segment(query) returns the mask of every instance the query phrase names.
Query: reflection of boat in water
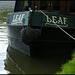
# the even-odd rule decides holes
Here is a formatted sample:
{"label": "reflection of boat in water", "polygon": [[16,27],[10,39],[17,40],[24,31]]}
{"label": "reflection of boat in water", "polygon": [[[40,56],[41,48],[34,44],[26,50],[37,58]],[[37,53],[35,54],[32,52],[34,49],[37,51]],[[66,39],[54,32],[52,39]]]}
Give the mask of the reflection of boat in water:
{"label": "reflection of boat in water", "polygon": [[65,63],[69,58],[67,54],[67,53],[61,56],[62,55],[52,55],[55,57],[50,56],[50,57],[34,58],[33,58],[23,55],[15,50],[9,46],[7,52],[7,58],[5,60],[5,69],[7,70],[12,74],[51,74],[56,73],[59,69],[60,71],[60,68],[61,64]]}
{"label": "reflection of boat in water", "polygon": [[54,52],[56,53],[64,51],[70,50],[75,47],[75,37],[74,39],[75,35],[75,10],[74,5],[75,7],[75,1],[65,1],[67,0],[59,1],[61,0],[55,1],[56,0],[48,1],[43,1],[39,0],[39,1],[32,0],[18,1],[16,0],[15,8],[13,13],[9,13],[7,18],[8,38],[9,42],[8,42],[10,46],[16,49],[20,52],[29,56],[39,56],[43,54],[47,55],[52,52],[54,53]]}

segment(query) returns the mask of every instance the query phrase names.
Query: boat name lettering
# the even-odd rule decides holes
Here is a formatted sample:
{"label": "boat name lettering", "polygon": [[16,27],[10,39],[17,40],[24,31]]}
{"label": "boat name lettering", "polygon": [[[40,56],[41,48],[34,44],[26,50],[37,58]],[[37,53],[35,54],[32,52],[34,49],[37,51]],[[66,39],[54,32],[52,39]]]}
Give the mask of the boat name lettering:
{"label": "boat name lettering", "polygon": [[66,17],[62,17],[52,16],[50,19],[47,15],[47,23],[44,24],[47,25],[54,25],[55,24],[64,26],[68,26],[67,22],[67,18]]}
{"label": "boat name lettering", "polygon": [[15,15],[14,14],[13,19],[11,23],[12,24],[22,23],[22,19],[24,18],[25,14],[18,14],[20,15]]}

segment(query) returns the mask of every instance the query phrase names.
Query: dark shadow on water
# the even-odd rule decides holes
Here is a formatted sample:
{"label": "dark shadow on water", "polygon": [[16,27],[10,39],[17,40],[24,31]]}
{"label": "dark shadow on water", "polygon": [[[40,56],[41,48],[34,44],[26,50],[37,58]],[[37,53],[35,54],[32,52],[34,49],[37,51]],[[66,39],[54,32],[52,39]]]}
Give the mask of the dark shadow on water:
{"label": "dark shadow on water", "polygon": [[22,54],[18,52],[14,49],[9,46],[8,45],[7,54],[7,58],[5,60],[5,69],[9,71],[11,75],[12,74],[54,74],[58,71],[62,69],[60,68],[62,64],[63,64],[68,61],[71,57],[70,56],[72,55],[70,54],[72,53],[68,52],[61,54],[52,54],[49,56],[45,55],[47,56],[43,56],[38,58],[32,58],[28,56]]}

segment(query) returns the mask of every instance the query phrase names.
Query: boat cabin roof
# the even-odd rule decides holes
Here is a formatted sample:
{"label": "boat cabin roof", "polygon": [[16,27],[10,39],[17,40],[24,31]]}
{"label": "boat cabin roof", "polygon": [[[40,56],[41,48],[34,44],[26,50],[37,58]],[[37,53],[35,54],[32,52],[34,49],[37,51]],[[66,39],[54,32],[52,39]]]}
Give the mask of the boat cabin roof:
{"label": "boat cabin roof", "polygon": [[16,2],[14,12],[25,11],[34,10],[35,12],[35,9],[44,11],[45,12],[57,12],[62,14],[66,14],[75,15],[75,0],[70,0],[72,1],[68,0],[51,0],[53,1],[49,0],[44,0],[46,1],[38,0],[18,0],[20,1],[16,0]]}

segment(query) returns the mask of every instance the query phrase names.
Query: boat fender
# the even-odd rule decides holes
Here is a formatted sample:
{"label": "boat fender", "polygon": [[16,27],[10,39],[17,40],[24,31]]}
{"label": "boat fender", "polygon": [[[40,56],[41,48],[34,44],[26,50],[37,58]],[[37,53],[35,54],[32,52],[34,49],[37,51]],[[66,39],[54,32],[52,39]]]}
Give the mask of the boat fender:
{"label": "boat fender", "polygon": [[21,30],[21,35],[23,43],[27,44],[28,45],[29,45],[35,42],[41,35],[41,30],[39,29],[32,28],[29,26],[26,27]]}

